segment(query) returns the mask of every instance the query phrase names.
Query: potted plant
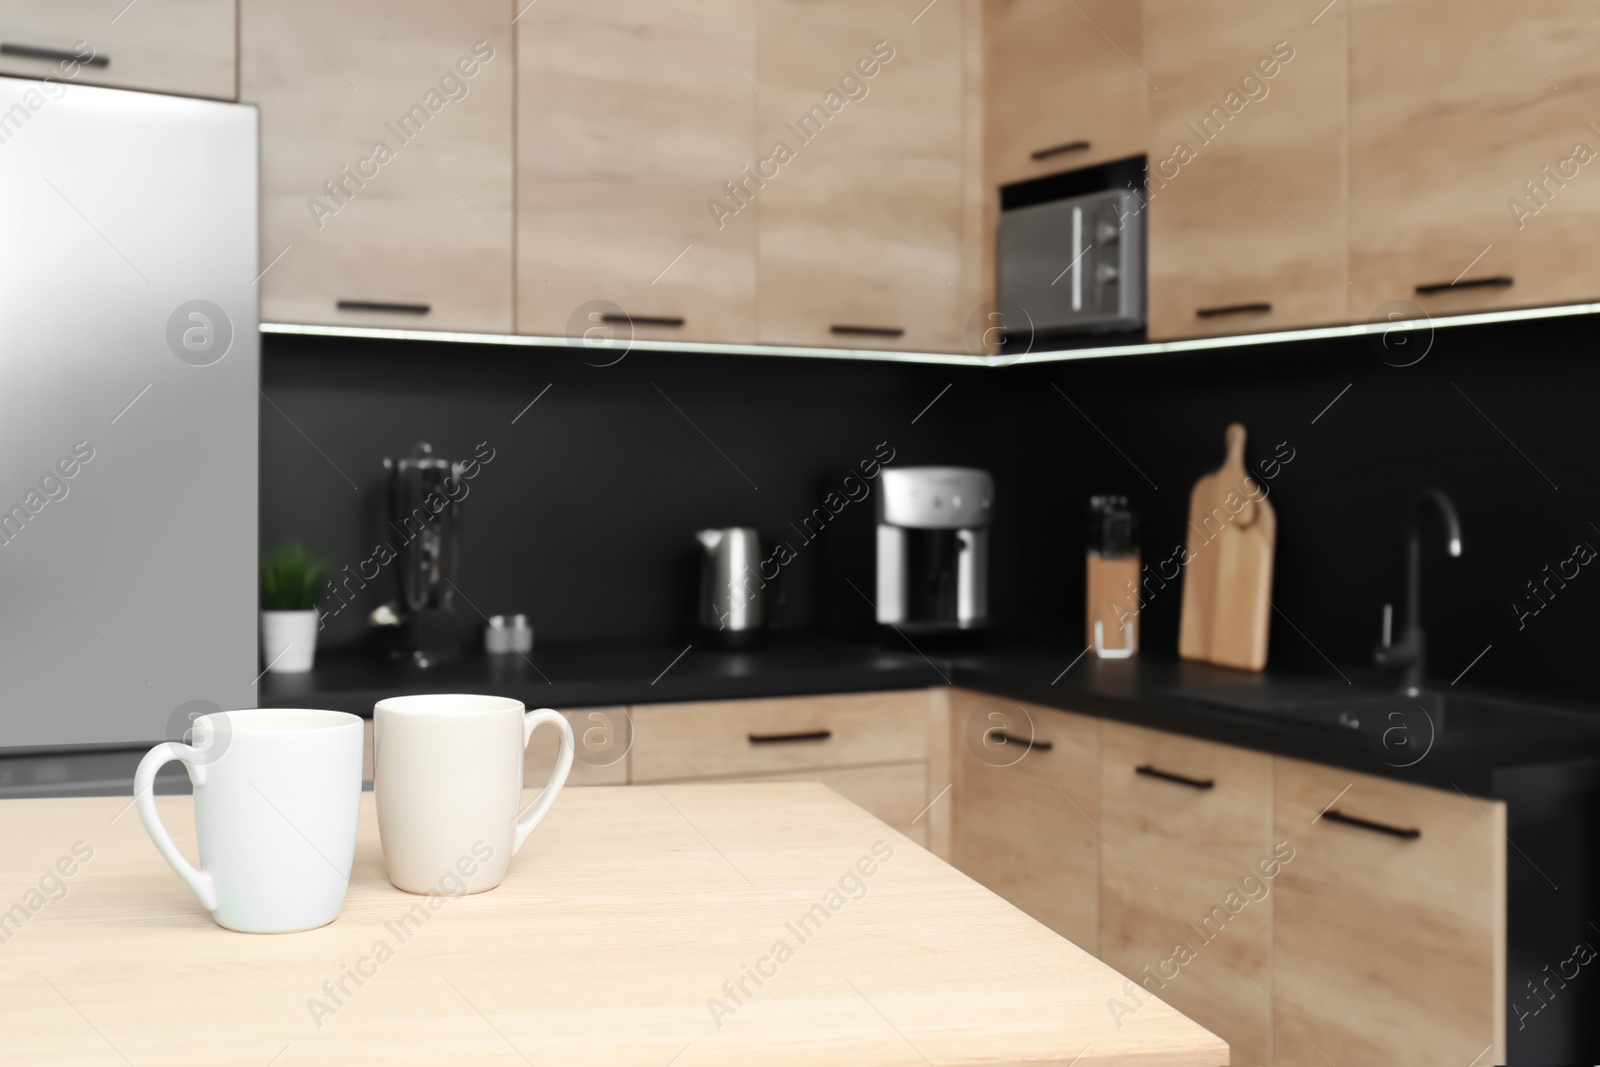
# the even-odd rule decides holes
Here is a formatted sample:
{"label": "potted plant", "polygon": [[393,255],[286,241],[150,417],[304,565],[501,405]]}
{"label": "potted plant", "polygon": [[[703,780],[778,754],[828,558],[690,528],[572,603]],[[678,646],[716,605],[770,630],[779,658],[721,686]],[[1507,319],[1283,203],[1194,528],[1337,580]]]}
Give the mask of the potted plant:
{"label": "potted plant", "polygon": [[325,580],[326,568],[302,544],[283,546],[263,555],[260,571],[260,625],[262,653],[267,670],[276,673],[305,672],[313,667],[319,619],[315,606],[318,588]]}

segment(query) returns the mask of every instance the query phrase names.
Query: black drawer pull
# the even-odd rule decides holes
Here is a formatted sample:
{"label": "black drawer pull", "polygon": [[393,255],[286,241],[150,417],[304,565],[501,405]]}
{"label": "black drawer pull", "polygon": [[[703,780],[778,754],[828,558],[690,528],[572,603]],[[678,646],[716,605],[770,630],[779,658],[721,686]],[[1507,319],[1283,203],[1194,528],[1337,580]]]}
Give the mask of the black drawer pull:
{"label": "black drawer pull", "polygon": [[1196,309],[1196,317],[1201,318],[1212,318],[1237,314],[1268,313],[1272,312],[1272,304],[1268,302],[1253,302],[1249,303],[1202,308]]}
{"label": "black drawer pull", "polygon": [[601,321],[606,324],[663,327],[681,327],[685,325],[686,320],[681,317],[632,316],[625,314],[615,314],[607,313],[601,315]]}
{"label": "black drawer pull", "polygon": [[1041,161],[1060,155],[1087,150],[1092,146],[1088,140],[1079,140],[1060,145],[1034,151],[1030,154],[1030,158],[1036,161]]}
{"label": "black drawer pull", "polygon": [[1163,771],[1149,765],[1135,767],[1135,773],[1140,775],[1187,786],[1195,789],[1206,790],[1214,788],[1215,784],[1214,779],[1198,779]]}
{"label": "black drawer pull", "polygon": [[1415,287],[1415,292],[1419,295],[1432,295],[1456,289],[1479,288],[1509,288],[1515,283],[1511,276],[1491,276],[1482,278],[1446,283],[1438,283],[1420,284]]}
{"label": "black drawer pull", "polygon": [[32,59],[71,62],[90,67],[103,68],[109,65],[109,57],[101,55],[92,55],[86,58],[74,52],[58,49],[5,42],[0,44],[0,54]]}
{"label": "black drawer pull", "polygon": [[1330,821],[1395,837],[1406,840],[1415,840],[1421,837],[1420,829],[1397,827],[1343,814],[1337,810],[1329,810],[1324,812],[1322,817]]}
{"label": "black drawer pull", "polygon": [[748,738],[750,744],[774,744],[827,741],[831,736],[831,730],[823,730],[785,734],[759,735],[749,733]]}
{"label": "black drawer pull", "polygon": [[431,311],[431,304],[421,304],[352,300],[338,300],[336,304],[338,310],[343,311],[371,312],[425,315]]}
{"label": "black drawer pull", "polygon": [[1028,750],[1050,751],[1053,747],[1053,742],[1035,739],[1031,740],[1022,738],[1001,730],[991,730],[987,732],[987,737],[999,737],[1004,744],[1013,744],[1021,746]]}
{"label": "black drawer pull", "polygon": [[903,337],[905,333],[904,328],[854,325],[842,324],[833,324],[830,328],[830,332],[835,335],[846,336],[869,336],[889,338],[896,338]]}

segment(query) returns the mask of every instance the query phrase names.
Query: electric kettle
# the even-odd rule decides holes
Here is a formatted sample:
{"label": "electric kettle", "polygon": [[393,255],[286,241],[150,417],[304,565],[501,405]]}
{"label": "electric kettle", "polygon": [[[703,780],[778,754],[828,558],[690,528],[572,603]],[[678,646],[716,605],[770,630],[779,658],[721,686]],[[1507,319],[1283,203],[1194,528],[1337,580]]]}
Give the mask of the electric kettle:
{"label": "electric kettle", "polygon": [[755,529],[745,527],[700,530],[695,536],[702,549],[698,622],[703,638],[724,648],[747,648],[759,645],[764,637],[767,620],[766,589],[776,577],[778,564],[773,561],[764,568],[773,573],[764,578],[760,536]]}

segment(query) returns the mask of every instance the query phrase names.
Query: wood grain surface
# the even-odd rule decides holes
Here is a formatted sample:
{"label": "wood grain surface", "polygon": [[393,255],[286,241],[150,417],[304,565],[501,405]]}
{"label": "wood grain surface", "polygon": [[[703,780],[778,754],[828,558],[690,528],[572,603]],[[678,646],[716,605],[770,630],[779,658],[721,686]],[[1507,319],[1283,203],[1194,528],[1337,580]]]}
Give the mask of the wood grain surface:
{"label": "wood grain surface", "polygon": [[[1506,923],[1507,804],[1281,758],[1276,760],[1275,834],[1296,843],[1297,857],[1284,867],[1275,890],[1275,1052],[1281,1064],[1392,1063],[1443,1065],[1505,1063],[1507,1054]],[[1409,840],[1330,819],[1332,812],[1419,834]]]}
{"label": "wood grain surface", "polygon": [[[734,1065],[1066,1064],[1214,1065],[1228,1062],[1225,1043],[1158,1001],[1116,1026],[1106,1006],[1125,984],[1121,976],[821,785],[578,787],[565,792],[494,891],[464,898],[420,898],[391,889],[383,873],[371,795],[367,793],[351,886],[340,919],[318,931],[276,936],[239,935],[218,928],[161,860],[123,797],[0,801],[0,903],[21,903],[66,856],[73,874],[48,880],[65,887],[5,934],[0,1059],[8,1063],[214,1065],[583,1064]],[[179,847],[193,854],[191,799],[165,796],[156,802]],[[311,1000],[332,1004],[338,1004],[314,1021]],[[714,1018],[713,998],[732,1009]]]}
{"label": "wood grain surface", "polygon": [[[1101,724],[1100,802],[1102,841],[1101,957],[1224,1036],[1239,1064],[1272,1063],[1273,1012],[1265,999],[1272,981],[1273,900],[1271,883],[1260,876],[1258,863],[1273,859],[1272,821],[1273,759],[1270,755],[1107,721]],[[1203,788],[1151,776],[1151,770],[1213,784]],[[1250,877],[1249,891],[1260,899],[1246,896],[1240,885]],[[1180,944],[1193,954],[1186,962]]]}
{"label": "wood grain surface", "polygon": [[[1076,944],[1094,953],[1099,949],[1100,840],[1095,827],[1099,820],[1099,720],[1058,710],[957,689],[952,703],[959,732],[954,738],[956,775],[955,864],[963,871]],[[1003,741],[993,730],[1002,730],[1034,745]]]}
{"label": "wood grain surface", "polygon": [[1275,510],[1244,467],[1245,428],[1236,422],[1228,427],[1226,460],[1218,470],[1199,478],[1191,495],[1188,530],[1188,550],[1181,611],[1179,651],[1182,658],[1207,661],[1230,667],[1259,671],[1266,666],[1271,616],[1271,589],[1276,533]]}
{"label": "wood grain surface", "polygon": [[[512,328],[513,106],[515,54],[504,0],[458,0],[450,4],[364,0],[240,0],[240,98],[261,111],[261,319],[274,322],[507,333]],[[341,301],[428,307],[426,312],[338,306]]]}
{"label": "wood grain surface", "polygon": [[233,0],[144,0],[136,15],[128,12],[128,0],[54,0],[48,4],[30,0],[0,0],[0,42],[105,58],[105,66],[80,66],[75,75],[65,79],[57,60],[10,55],[0,56],[0,75],[39,78],[51,75],[58,81],[230,100],[238,97],[237,64],[238,10]]}
{"label": "wood grain surface", "polygon": [[[724,182],[741,180],[743,167],[755,165],[755,0],[680,0],[676,5],[625,0],[544,0],[517,19],[517,329],[523,333],[570,337],[594,326],[580,310],[593,300],[609,301],[634,319],[633,336],[711,342],[749,342],[755,338],[755,218],[715,218],[707,204],[727,197]],[[591,360],[604,363],[603,349]]]}

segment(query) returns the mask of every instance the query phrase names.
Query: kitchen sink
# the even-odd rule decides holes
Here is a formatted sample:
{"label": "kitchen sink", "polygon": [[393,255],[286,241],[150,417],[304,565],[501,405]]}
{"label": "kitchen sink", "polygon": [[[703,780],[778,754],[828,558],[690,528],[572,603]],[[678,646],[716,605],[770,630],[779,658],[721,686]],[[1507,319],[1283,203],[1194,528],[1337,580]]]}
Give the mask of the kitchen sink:
{"label": "kitchen sink", "polygon": [[1425,690],[1414,697],[1398,691],[1330,682],[1264,682],[1247,684],[1195,685],[1165,690],[1162,695],[1176,701],[1289,723],[1363,734],[1380,757],[1395,766],[1406,766],[1413,755],[1418,760],[1446,733],[1492,734],[1526,730],[1538,723],[1541,728],[1573,725],[1571,714],[1554,709],[1474,694],[1459,694]]}

